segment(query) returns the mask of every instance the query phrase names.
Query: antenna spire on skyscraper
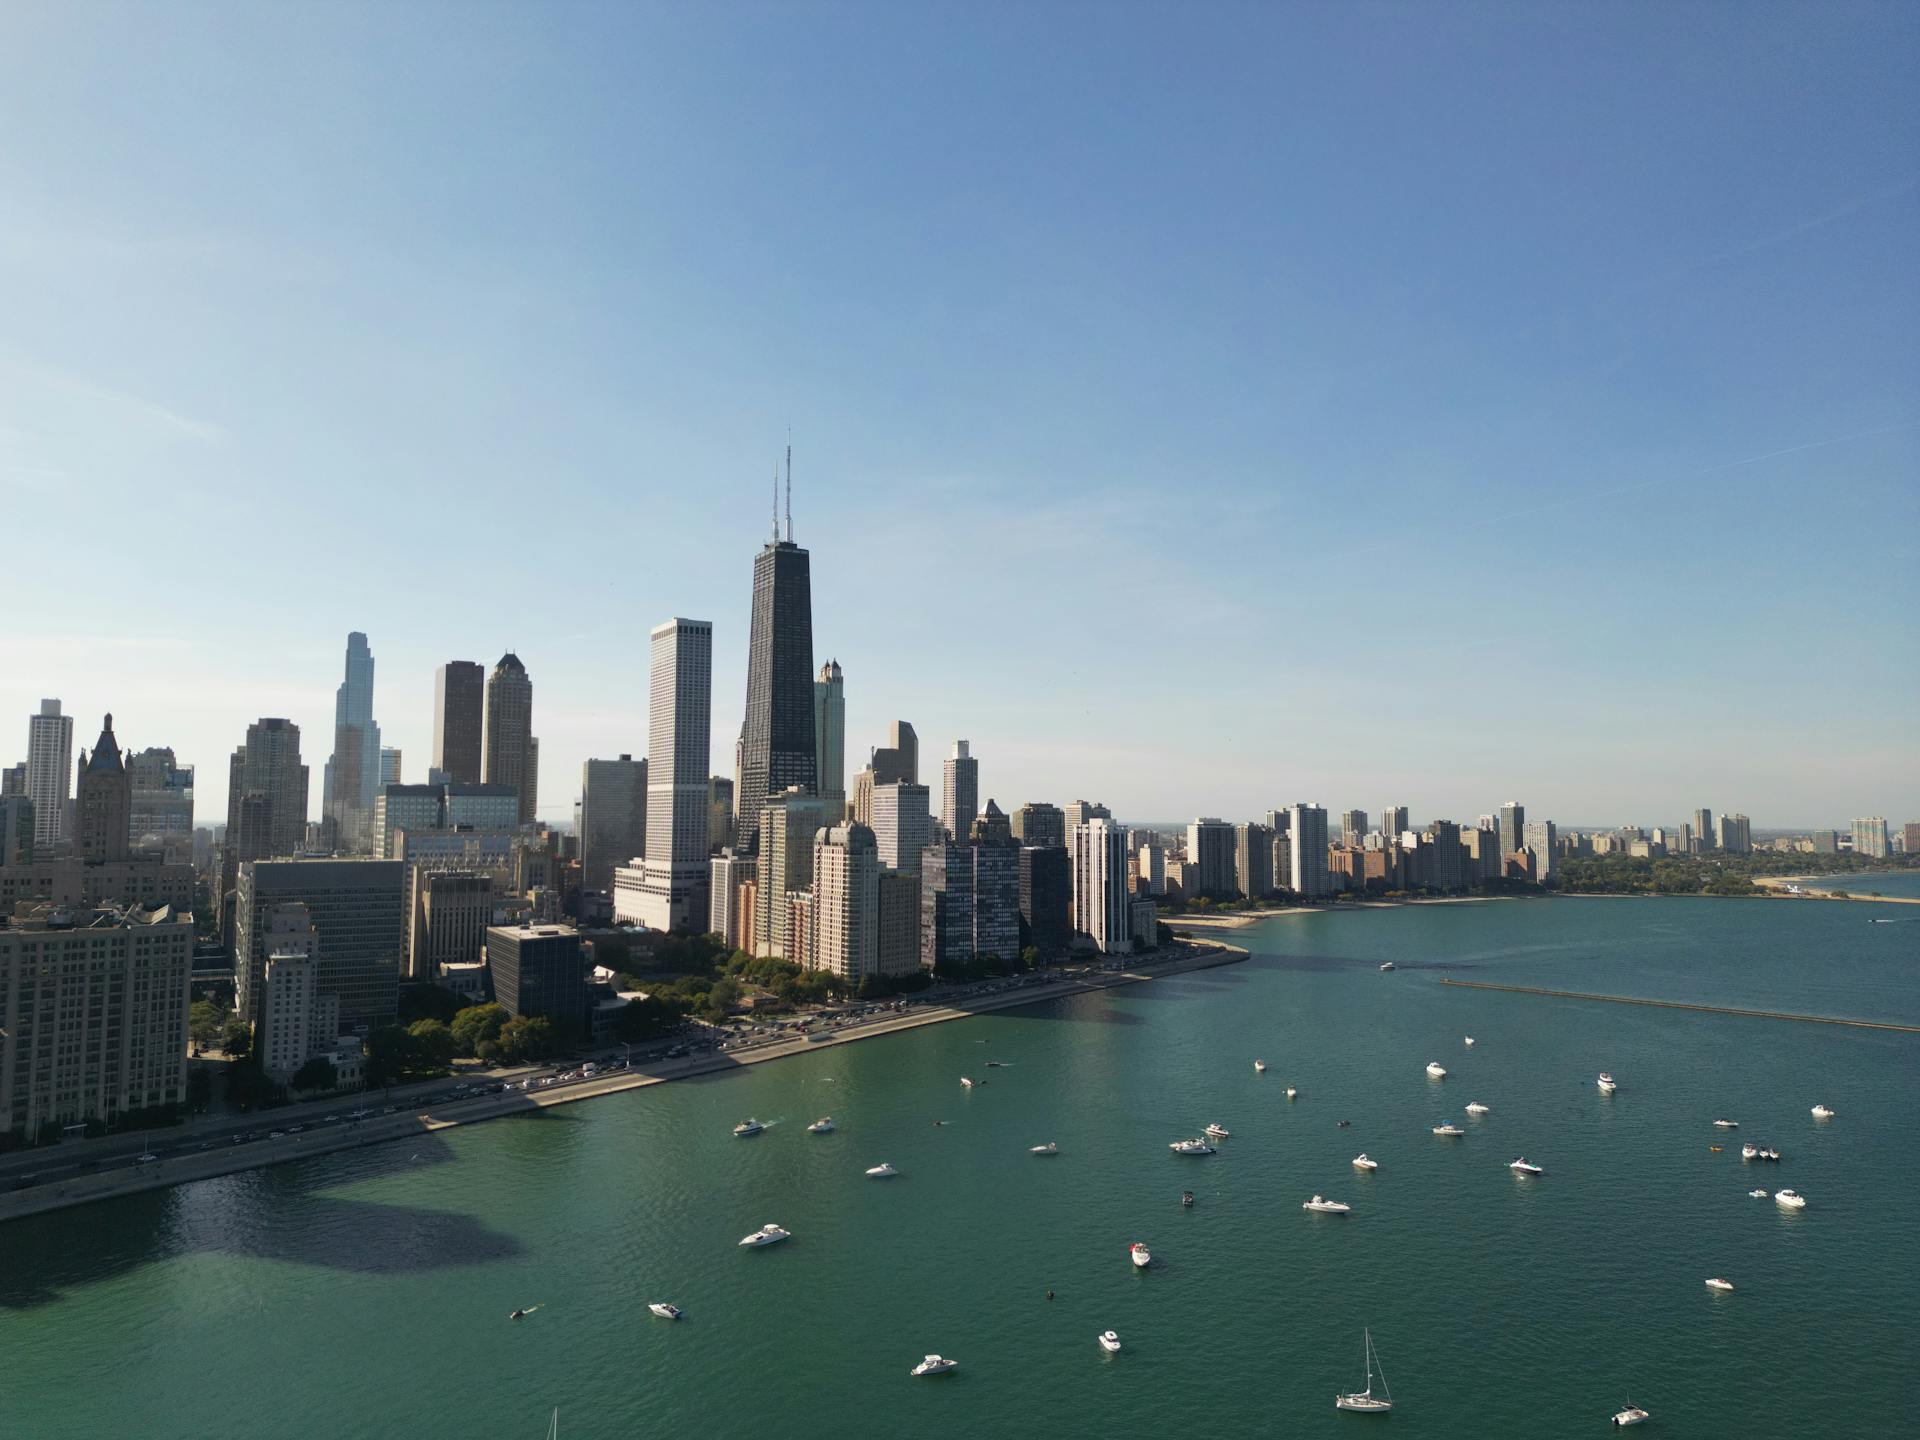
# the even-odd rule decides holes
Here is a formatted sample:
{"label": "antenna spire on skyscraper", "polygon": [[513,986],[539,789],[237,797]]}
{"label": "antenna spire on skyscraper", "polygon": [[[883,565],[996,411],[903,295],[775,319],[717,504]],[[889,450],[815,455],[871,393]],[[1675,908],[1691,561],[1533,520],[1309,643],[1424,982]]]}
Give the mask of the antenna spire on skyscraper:
{"label": "antenna spire on skyscraper", "polygon": [[787,539],[788,543],[792,543],[793,537],[791,511],[791,433],[789,425],[788,438],[786,449],[786,519]]}
{"label": "antenna spire on skyscraper", "polygon": [[773,469],[773,505],[772,518],[773,540],[778,543],[780,536],[780,468],[777,459]]}

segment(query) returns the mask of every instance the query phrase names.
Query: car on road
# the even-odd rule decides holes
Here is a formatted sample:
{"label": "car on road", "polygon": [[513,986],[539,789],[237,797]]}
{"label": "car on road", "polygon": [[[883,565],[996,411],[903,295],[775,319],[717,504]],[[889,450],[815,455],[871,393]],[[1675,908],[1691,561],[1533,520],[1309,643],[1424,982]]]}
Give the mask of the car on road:
{"label": "car on road", "polygon": [[285,1138],[285,1132],[279,1130],[275,1130],[270,1132],[268,1139],[275,1140]]}

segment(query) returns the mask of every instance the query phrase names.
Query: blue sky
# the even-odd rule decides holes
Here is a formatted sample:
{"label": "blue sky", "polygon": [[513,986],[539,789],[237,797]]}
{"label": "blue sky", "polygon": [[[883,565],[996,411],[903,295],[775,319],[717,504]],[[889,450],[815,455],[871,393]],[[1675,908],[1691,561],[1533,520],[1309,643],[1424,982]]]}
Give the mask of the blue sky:
{"label": "blue sky", "polygon": [[816,651],[846,668],[850,760],[904,715],[932,754],[967,735],[998,800],[1101,798],[1132,819],[1251,814],[1295,800],[1469,818],[1515,796],[1564,822],[1659,823],[1702,803],[1777,826],[1920,817],[1920,266],[1920,10],[1904,5],[1078,5],[11,5],[0,17],[0,518],[12,582],[0,634],[1,764],[18,759],[39,696],[62,696],[88,744],[105,709],[131,744],[169,743],[199,768],[202,817],[223,818],[226,757],[256,715],[298,720],[318,797],[346,631],[365,629],[379,662],[375,713],[416,774],[427,757],[434,665],[516,649],[534,676],[543,814],[567,815],[585,756],[645,750],[646,630],[673,613],[715,621],[715,767],[728,774],[744,691],[751,557],[767,531],[770,470],[793,426],[796,537],[814,551]]}

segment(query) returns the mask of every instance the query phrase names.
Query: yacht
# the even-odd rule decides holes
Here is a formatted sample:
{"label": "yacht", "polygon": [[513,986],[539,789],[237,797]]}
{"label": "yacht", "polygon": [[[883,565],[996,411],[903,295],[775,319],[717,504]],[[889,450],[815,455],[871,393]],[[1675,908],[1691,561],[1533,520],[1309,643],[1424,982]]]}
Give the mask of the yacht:
{"label": "yacht", "polygon": [[1707,1279],[1704,1283],[1708,1287],[1718,1291],[1731,1292],[1736,1288],[1731,1282],[1721,1278],[1716,1277]]}
{"label": "yacht", "polygon": [[937,1354],[929,1354],[909,1372],[912,1377],[923,1377],[944,1374],[956,1368],[957,1361],[943,1357]]}
{"label": "yacht", "polygon": [[898,1171],[888,1163],[884,1163],[868,1168],[864,1173],[869,1178],[892,1178],[898,1175]]}
{"label": "yacht", "polygon": [[1353,1159],[1352,1164],[1354,1168],[1366,1171],[1373,1171],[1379,1168],[1378,1162],[1372,1159],[1367,1154],[1363,1153]]}
{"label": "yacht", "polygon": [[1135,1267],[1143,1269],[1148,1267],[1152,1260],[1151,1253],[1143,1243],[1135,1242],[1129,1248],[1130,1259]]}
{"label": "yacht", "polygon": [[1597,1086],[1602,1093],[1609,1094],[1613,1093],[1617,1087],[1613,1078],[1608,1072],[1601,1072],[1597,1078]]}
{"label": "yacht", "polygon": [[1351,1207],[1347,1204],[1327,1199],[1316,1193],[1309,1201],[1303,1202],[1302,1209],[1319,1213],[1340,1214],[1350,1213]]}
{"label": "yacht", "polygon": [[1488,1113],[1491,1108],[1480,1102],[1474,1101],[1467,1104],[1464,1108],[1466,1113],[1476,1115]]}
{"label": "yacht", "polygon": [[1256,1059],[1253,1063],[1255,1069],[1257,1073],[1265,1073],[1267,1069],[1266,1063],[1262,1060]]}
{"label": "yacht", "polygon": [[1230,1137],[1230,1133],[1225,1127],[1211,1123],[1204,1128],[1204,1134],[1212,1138],[1221,1139]]}
{"label": "yacht", "polygon": [[1098,1343],[1107,1353],[1116,1353],[1121,1350],[1122,1345],[1116,1331],[1108,1330],[1098,1336]]}
{"label": "yacht", "polygon": [[[1370,1339],[1370,1332],[1363,1332],[1363,1347],[1366,1387],[1362,1392],[1336,1394],[1336,1409],[1365,1413],[1385,1413],[1392,1409],[1392,1401],[1376,1353]],[[1378,1396],[1372,1394],[1376,1379],[1382,1393]]]}
{"label": "yacht", "polygon": [[1465,1131],[1457,1126],[1449,1123],[1432,1127],[1432,1133],[1437,1136],[1456,1137],[1464,1135]]}
{"label": "yacht", "polygon": [[1437,1061],[1428,1063],[1425,1070],[1429,1077],[1436,1079],[1444,1079],[1448,1072]]}
{"label": "yacht", "polygon": [[1195,1137],[1171,1143],[1170,1149],[1179,1155],[1210,1155],[1216,1153],[1215,1148],[1199,1138]]}
{"label": "yacht", "polygon": [[1823,1104],[1817,1104],[1811,1109],[1811,1114],[1814,1118],[1823,1120],[1833,1118],[1836,1112]]}
{"label": "yacht", "polygon": [[960,1081],[961,1085],[965,1088],[970,1089],[974,1087],[975,1083],[971,1078],[963,1076]]}
{"label": "yacht", "polygon": [[1757,1153],[1757,1159],[1768,1162],[1778,1162],[1782,1160],[1781,1151],[1768,1147],[1762,1147]]}
{"label": "yacht", "polygon": [[1544,1168],[1527,1161],[1523,1156],[1509,1164],[1509,1169],[1518,1174],[1537,1176],[1544,1174]]}
{"label": "yacht", "polygon": [[824,1116],[807,1126],[807,1132],[815,1134],[825,1134],[832,1133],[836,1128],[834,1122],[830,1116]]}
{"label": "yacht", "polygon": [[1192,1191],[1183,1191],[1181,1202],[1184,1207],[1191,1207],[1194,1203],[1194,1197]]}
{"label": "yacht", "polygon": [[1055,1156],[1058,1152],[1057,1142],[1047,1142],[1047,1143],[1030,1147],[1029,1154]]}
{"label": "yacht", "polygon": [[1775,1192],[1774,1198],[1777,1204],[1783,1208],[1797,1210],[1805,1208],[1807,1201],[1792,1189],[1782,1189]]}
{"label": "yacht", "polygon": [[1463,1042],[1466,1046],[1470,1047],[1475,1044],[1475,1038],[1471,1036],[1465,1036]]}
{"label": "yacht", "polygon": [[1381,972],[1389,972],[1393,971],[1397,968],[1394,962],[1388,961],[1383,963],[1378,967]]}
{"label": "yacht", "polygon": [[1716,1128],[1729,1129],[1739,1128],[1739,1122],[1728,1119],[1716,1119],[1713,1124]]}
{"label": "yacht", "polygon": [[1769,1192],[1762,1188],[1757,1188],[1748,1192],[1750,1198],[1769,1198]]}
{"label": "yacht", "polygon": [[1637,1425],[1650,1418],[1650,1413],[1629,1403],[1627,1407],[1611,1417],[1611,1424],[1618,1427]]}
{"label": "yacht", "polygon": [[756,1119],[750,1118],[748,1120],[734,1127],[732,1133],[737,1139],[759,1134],[767,1127]]}
{"label": "yacht", "polygon": [[1288,1086],[1284,1092],[1285,1098],[1291,1101],[1297,1098],[1298,1091],[1296,1087]]}
{"label": "yacht", "polygon": [[1741,1154],[1743,1160],[1750,1161],[1758,1158],[1760,1152],[1758,1147],[1750,1142],[1742,1146]]}
{"label": "yacht", "polygon": [[670,1303],[660,1302],[655,1302],[648,1305],[649,1310],[658,1317],[676,1321],[681,1318],[683,1313],[679,1307]]}
{"label": "yacht", "polygon": [[758,1248],[778,1243],[791,1238],[791,1234],[779,1225],[769,1223],[738,1241],[739,1246],[745,1248]]}

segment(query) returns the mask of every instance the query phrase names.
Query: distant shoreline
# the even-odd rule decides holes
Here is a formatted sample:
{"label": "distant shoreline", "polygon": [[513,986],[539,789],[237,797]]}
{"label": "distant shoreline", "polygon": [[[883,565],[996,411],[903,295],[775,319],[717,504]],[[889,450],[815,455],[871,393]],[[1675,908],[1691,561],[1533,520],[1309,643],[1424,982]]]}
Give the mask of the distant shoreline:
{"label": "distant shoreline", "polygon": [[1192,915],[1182,913],[1164,917],[1163,922],[1173,929],[1185,926],[1201,929],[1239,929],[1277,917],[1307,914],[1334,914],[1352,911],[1400,908],[1405,906],[1475,904],[1526,898],[1530,897],[1506,895],[1446,896],[1351,901],[1322,906],[1299,905],[1273,909]]}

